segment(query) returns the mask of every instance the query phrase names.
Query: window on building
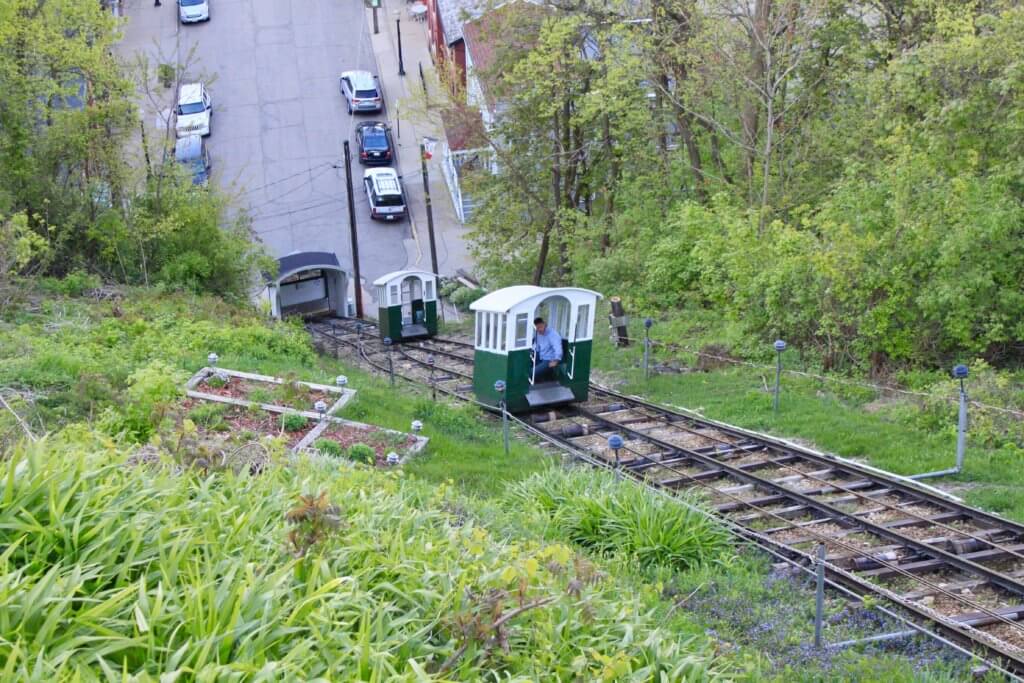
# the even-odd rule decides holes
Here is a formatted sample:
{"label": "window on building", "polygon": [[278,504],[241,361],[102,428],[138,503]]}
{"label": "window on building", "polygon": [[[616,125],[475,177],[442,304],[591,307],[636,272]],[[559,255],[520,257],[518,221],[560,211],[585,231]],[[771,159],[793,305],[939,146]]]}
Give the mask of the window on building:
{"label": "window on building", "polygon": [[393,305],[400,303],[399,294],[399,289],[397,285],[391,285],[390,290],[390,295],[391,299],[390,304]]}
{"label": "window on building", "polygon": [[434,297],[433,292],[433,284],[434,284],[432,280],[428,280],[425,282],[424,293],[424,300],[433,300]]}

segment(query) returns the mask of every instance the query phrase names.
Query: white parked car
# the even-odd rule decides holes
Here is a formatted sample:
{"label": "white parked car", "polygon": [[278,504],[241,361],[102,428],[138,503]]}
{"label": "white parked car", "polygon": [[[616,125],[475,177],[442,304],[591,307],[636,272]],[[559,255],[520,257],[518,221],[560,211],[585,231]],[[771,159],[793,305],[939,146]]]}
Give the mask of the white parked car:
{"label": "white parked car", "polygon": [[178,0],[178,5],[179,19],[181,23],[191,23],[204,22],[210,20],[210,12],[208,0]]}
{"label": "white parked car", "polygon": [[175,127],[176,137],[181,138],[190,135],[208,136],[211,132],[212,100],[202,83],[188,83],[182,85],[179,94],[177,106],[175,110],[176,118]]}
{"label": "white parked car", "polygon": [[404,218],[406,211],[404,195],[401,183],[395,171],[391,168],[368,169],[364,174],[364,184],[370,207],[371,219],[392,221]]}

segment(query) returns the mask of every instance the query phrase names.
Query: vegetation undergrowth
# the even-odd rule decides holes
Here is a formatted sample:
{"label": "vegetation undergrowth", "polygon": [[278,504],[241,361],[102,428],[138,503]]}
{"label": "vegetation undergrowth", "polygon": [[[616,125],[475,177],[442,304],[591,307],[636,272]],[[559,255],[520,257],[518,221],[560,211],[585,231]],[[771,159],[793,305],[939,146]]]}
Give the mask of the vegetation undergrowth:
{"label": "vegetation undergrowth", "polygon": [[[196,678],[331,678],[475,680],[495,670],[514,680],[650,680],[655,669],[667,671],[666,680],[787,680],[754,642],[707,635],[702,615],[680,607],[672,588],[708,571],[727,579],[735,573],[734,546],[707,518],[649,498],[632,484],[555,466],[557,460],[517,437],[507,457],[494,423],[473,408],[439,401],[314,352],[309,339],[296,324],[268,323],[241,309],[202,297],[129,289],[105,301],[50,292],[7,309],[0,320],[0,386],[35,434],[53,433],[34,447],[19,444],[20,426],[3,410],[4,429],[3,584],[7,593],[3,650],[13,678],[109,677],[126,669],[143,680],[174,670]],[[403,431],[419,419],[431,444],[398,472],[376,473],[343,457],[324,457],[314,463],[284,460],[283,443],[273,441],[243,467],[221,467],[192,448],[175,406],[185,377],[205,364],[208,352],[217,351],[222,367],[329,383],[344,373],[357,394],[341,415]],[[849,653],[841,657],[866,671],[885,671],[892,680],[943,679],[941,662],[915,678],[915,661],[900,654]],[[225,411],[198,406],[186,414],[198,426],[216,428]],[[806,680],[827,680],[824,668],[799,669]]]}

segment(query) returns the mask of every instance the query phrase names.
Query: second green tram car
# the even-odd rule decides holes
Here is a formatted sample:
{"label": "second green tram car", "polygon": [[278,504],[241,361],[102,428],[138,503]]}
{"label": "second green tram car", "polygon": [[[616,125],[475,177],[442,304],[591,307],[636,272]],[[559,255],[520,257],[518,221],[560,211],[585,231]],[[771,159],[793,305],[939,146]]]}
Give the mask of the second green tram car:
{"label": "second green tram car", "polygon": [[[588,393],[596,303],[601,297],[600,293],[580,288],[549,288],[522,285],[505,288],[485,295],[469,306],[475,314],[474,361],[473,387],[477,400],[497,408],[503,399],[509,412],[521,412],[545,406],[586,400]],[[541,317],[547,326],[561,337],[562,358],[556,367],[544,377],[535,377],[537,364],[541,362],[535,349],[537,333],[534,320]]]}
{"label": "second green tram car", "polygon": [[390,272],[374,281],[378,306],[378,324],[381,338],[389,338],[396,343],[435,336],[437,332],[437,277],[433,273],[415,270]]}

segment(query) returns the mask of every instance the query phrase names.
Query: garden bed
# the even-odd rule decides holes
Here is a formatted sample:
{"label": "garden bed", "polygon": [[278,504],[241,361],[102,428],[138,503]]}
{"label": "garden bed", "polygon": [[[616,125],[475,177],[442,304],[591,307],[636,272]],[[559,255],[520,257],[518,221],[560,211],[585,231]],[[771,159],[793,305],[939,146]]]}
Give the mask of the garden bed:
{"label": "garden bed", "polygon": [[195,424],[199,436],[203,438],[215,438],[230,443],[244,443],[265,437],[282,438],[289,449],[295,449],[318,425],[317,419],[295,413],[279,413],[266,410],[259,406],[243,406],[200,399],[188,399],[182,404],[188,418]]}
{"label": "garden bed", "polygon": [[[349,459],[381,467],[386,467],[405,462],[407,458],[421,451],[429,441],[426,437],[383,428],[371,425],[328,417],[311,431],[293,450],[319,454],[325,457],[335,457]],[[398,463],[389,463],[386,458],[391,452],[398,456]],[[359,449],[360,444],[370,449]],[[353,446],[357,447],[357,451],[353,454]]]}
{"label": "garden bed", "polygon": [[193,375],[185,386],[188,397],[247,407],[258,407],[271,412],[293,412],[318,420],[320,416],[314,407],[321,401],[326,405],[326,414],[331,416],[351,400],[357,392],[346,388],[302,381],[290,378],[286,379],[219,368],[204,367]]}

